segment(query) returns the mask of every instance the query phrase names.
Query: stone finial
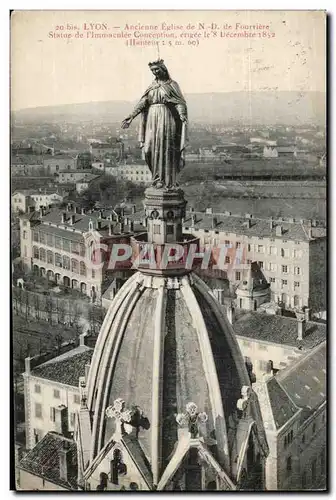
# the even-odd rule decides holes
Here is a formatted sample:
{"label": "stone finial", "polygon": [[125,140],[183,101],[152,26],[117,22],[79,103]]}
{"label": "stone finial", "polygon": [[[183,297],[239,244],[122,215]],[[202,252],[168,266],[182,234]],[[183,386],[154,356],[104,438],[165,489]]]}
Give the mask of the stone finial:
{"label": "stone finial", "polygon": [[202,412],[198,412],[198,406],[193,402],[189,402],[186,406],[186,412],[177,414],[176,419],[177,423],[182,427],[187,427],[190,433],[192,438],[196,438],[199,434],[199,425],[205,423],[208,419],[207,413]]}
{"label": "stone finial", "polygon": [[109,406],[106,410],[106,416],[109,418],[114,418],[116,422],[116,432],[122,435],[126,434],[124,433],[130,434],[133,428],[129,423],[133,416],[133,411],[125,408],[126,406],[125,401],[121,398],[117,398],[114,402],[113,406]]}
{"label": "stone finial", "polygon": [[247,415],[247,411],[251,396],[252,392],[250,386],[242,386],[241,392],[242,398],[238,399],[237,404],[237,409],[241,411],[242,413],[242,418],[245,418]]}
{"label": "stone finial", "polygon": [[80,402],[80,408],[82,409],[86,409],[87,407],[87,391],[85,377],[80,377],[79,380],[79,384]]}

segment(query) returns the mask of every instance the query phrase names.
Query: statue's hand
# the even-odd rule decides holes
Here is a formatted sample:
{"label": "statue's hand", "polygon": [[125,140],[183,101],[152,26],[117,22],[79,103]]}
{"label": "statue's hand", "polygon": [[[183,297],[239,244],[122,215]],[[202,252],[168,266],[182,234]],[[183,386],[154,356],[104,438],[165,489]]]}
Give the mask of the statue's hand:
{"label": "statue's hand", "polygon": [[129,128],[130,125],[132,121],[132,118],[130,117],[128,117],[122,121],[121,127],[122,129],[126,129]]}
{"label": "statue's hand", "polygon": [[187,122],[187,116],[185,115],[181,115],[180,118],[182,122]]}

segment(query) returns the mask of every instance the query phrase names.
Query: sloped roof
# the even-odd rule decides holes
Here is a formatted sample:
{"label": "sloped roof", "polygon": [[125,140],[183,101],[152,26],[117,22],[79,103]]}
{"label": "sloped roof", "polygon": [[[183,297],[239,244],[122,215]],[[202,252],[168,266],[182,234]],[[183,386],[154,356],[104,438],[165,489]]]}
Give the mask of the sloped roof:
{"label": "sloped roof", "polygon": [[[45,435],[27,455],[20,462],[19,467],[33,474],[41,477],[65,488],[71,490],[77,489],[77,447],[74,441],[54,432],[50,432]],[[65,442],[69,447],[69,452],[71,453],[72,461],[72,465],[68,471],[68,480],[66,481],[60,478],[60,467],[59,454],[60,450],[64,448]]]}
{"label": "sloped roof", "polygon": [[[312,238],[318,238],[326,235],[326,229],[320,228],[310,227],[307,223],[283,221],[274,221],[272,230],[270,226],[270,219],[263,219],[257,218],[247,219],[246,217],[233,215],[227,215],[220,213],[207,214],[203,212],[192,212],[196,217],[195,225],[191,227],[191,217],[192,213],[187,212],[186,217],[183,224],[185,228],[198,230],[200,229],[209,230],[213,228],[213,217],[215,216],[217,220],[217,224],[215,229],[221,232],[225,232],[246,235],[250,237],[266,237],[284,240],[282,239],[301,241],[309,241],[308,229],[312,229]],[[276,236],[276,226],[282,226],[282,236]],[[250,228],[246,224],[249,219],[251,223]]]}
{"label": "sloped roof", "polygon": [[61,356],[47,362],[38,366],[30,372],[33,376],[42,378],[72,386],[78,387],[79,377],[85,376],[85,365],[90,364],[93,353],[93,349],[88,347],[80,352],[75,349],[67,353],[67,356]]}
{"label": "sloped roof", "polygon": [[273,414],[275,425],[278,430],[280,428],[297,413],[298,409],[288,396],[275,378],[270,378],[267,382],[267,384],[269,399]]}
{"label": "sloped roof", "polygon": [[325,341],[300,359],[293,365],[279,372],[276,377],[281,384],[298,406],[310,409],[314,409],[320,406],[326,399],[327,388],[326,371],[327,350]]}
{"label": "sloped roof", "polygon": [[296,347],[302,347],[309,350],[326,339],[327,328],[325,324],[309,321],[306,324],[306,331],[305,336],[302,341],[297,339],[298,333],[298,324],[296,318],[292,318],[278,315],[271,315],[265,313],[253,312],[236,316],[236,321],[233,326],[236,335],[246,337],[257,340],[271,342]]}

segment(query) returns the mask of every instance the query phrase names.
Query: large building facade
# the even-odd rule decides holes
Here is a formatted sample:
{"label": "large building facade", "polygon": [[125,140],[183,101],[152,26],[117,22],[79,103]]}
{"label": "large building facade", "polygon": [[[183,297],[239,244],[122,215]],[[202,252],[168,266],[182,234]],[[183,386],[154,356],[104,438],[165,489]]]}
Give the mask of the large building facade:
{"label": "large building facade", "polygon": [[326,270],[326,229],[316,226],[315,221],[298,221],[294,219],[259,219],[247,213],[244,217],[233,215],[229,212],[214,214],[210,208],[205,212],[188,212],[184,222],[184,230],[197,236],[203,246],[209,245],[215,248],[221,246],[226,248],[224,264],[227,279],[236,287],[243,279],[250,264],[256,262],[270,285],[271,298],[274,302],[279,303],[286,309],[291,309],[307,307],[314,312],[326,310],[326,286],[325,282]]}
{"label": "large building facade", "polygon": [[[76,209],[70,204],[66,210],[54,209],[41,209],[40,211],[23,214],[20,219],[21,258],[25,269],[56,283],[82,292],[90,297],[93,302],[100,302],[103,284],[109,275],[118,276],[118,270],[109,268],[111,251],[115,243],[128,244],[134,231],[145,231],[143,226],[135,225],[126,218],[113,211],[93,211],[89,213]],[[119,271],[123,276],[123,268]]]}

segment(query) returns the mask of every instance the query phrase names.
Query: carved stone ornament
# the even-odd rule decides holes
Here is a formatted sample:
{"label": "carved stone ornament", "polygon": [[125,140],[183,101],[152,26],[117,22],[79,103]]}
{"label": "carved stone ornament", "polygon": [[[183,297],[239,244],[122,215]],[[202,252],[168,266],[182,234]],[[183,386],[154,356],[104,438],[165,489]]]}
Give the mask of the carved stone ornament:
{"label": "carved stone ornament", "polygon": [[182,427],[187,427],[190,433],[192,438],[196,438],[199,434],[199,425],[205,423],[208,419],[208,415],[204,412],[198,412],[198,406],[193,402],[189,402],[186,406],[186,412],[177,414],[176,419],[177,423]]}
{"label": "carved stone ornament", "polygon": [[241,411],[242,413],[242,417],[245,418],[247,414],[248,406],[250,401],[251,395],[252,394],[251,387],[247,386],[243,386],[241,390],[241,392],[242,398],[238,399],[237,404],[237,409]]}
{"label": "carved stone ornament", "polygon": [[133,426],[128,424],[132,419],[133,415],[133,411],[125,408],[125,401],[121,398],[117,398],[114,402],[113,406],[108,407],[105,411],[107,418],[111,418],[115,419],[116,423],[116,430],[122,435],[126,433],[129,434],[132,432]]}

